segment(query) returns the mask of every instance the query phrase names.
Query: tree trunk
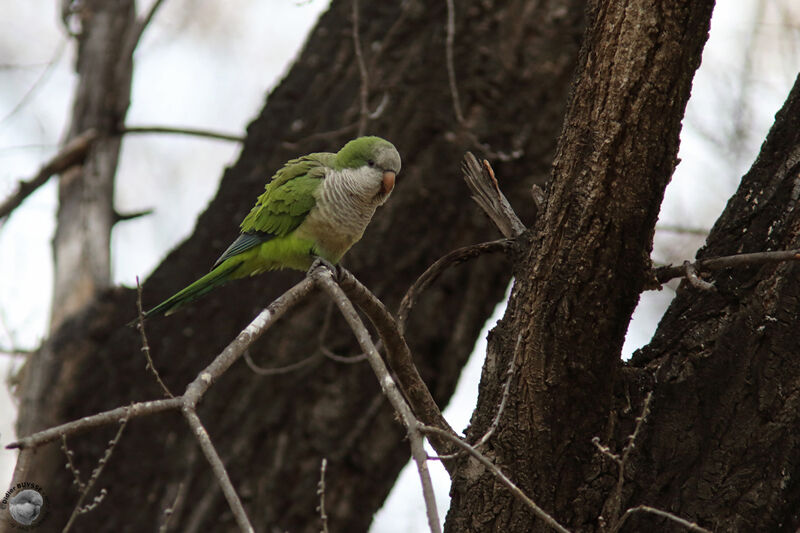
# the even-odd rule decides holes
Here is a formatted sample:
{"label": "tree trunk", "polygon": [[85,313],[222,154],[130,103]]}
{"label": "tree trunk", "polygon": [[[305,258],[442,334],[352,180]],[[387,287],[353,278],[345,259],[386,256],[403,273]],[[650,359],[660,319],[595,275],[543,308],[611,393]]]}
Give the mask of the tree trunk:
{"label": "tree trunk", "polygon": [[[107,2],[101,0],[81,2],[79,11],[71,16],[79,27],[76,70],[79,80],[74,101],[70,125],[62,146],[89,132],[91,140],[85,157],[61,174],[59,182],[59,202],[56,233],[53,241],[54,277],[50,327],[51,333],[55,334],[67,319],[91,305],[101,293],[108,290],[111,283],[110,254],[111,231],[114,221],[113,195],[115,175],[121,140],[116,130],[124,121],[130,99],[133,45],[138,38],[134,0]],[[20,415],[17,422],[18,433],[23,435],[55,424],[63,420],[52,407],[54,389],[60,389],[58,372],[63,355],[53,350],[53,345],[45,345],[26,365],[18,392],[20,399]],[[22,452],[15,469],[14,480],[27,480],[38,469],[59,468],[62,461],[51,456],[38,457]]]}
{"label": "tree trunk", "polygon": [[[652,234],[663,192],[674,166],[681,117],[708,27],[712,2],[633,8],[609,1],[591,11],[579,71],[558,152],[547,210],[531,231],[528,251],[515,262],[516,282],[505,318],[491,333],[479,402],[468,434],[473,442],[485,432],[497,408],[508,363],[515,357],[518,367],[498,431],[485,452],[536,502],[572,531],[613,531],[626,510],[644,505],[667,511],[715,531],[796,531],[800,523],[798,428],[798,309],[800,267],[795,263],[742,267],[713,274],[714,290],[705,292],[684,282],[651,343],[626,364],[619,359],[625,331],[638,295],[645,285]],[[800,77],[756,161],[716,225],[698,258],[767,250],[799,248],[800,226],[797,209],[800,150]],[[549,531],[476,462],[466,459],[457,467],[447,525],[448,531]],[[618,491],[618,464],[592,445],[593,436],[617,454],[630,441],[649,391],[653,393],[648,416],[641,424]],[[622,531],[686,531],[685,527],[665,517],[636,511],[624,523]]]}
{"label": "tree trunk", "polygon": [[[650,344],[635,354],[631,362],[631,376],[645,376],[654,392],[653,407],[631,468],[630,485],[624,493],[629,505],[650,504],[687,516],[716,531],[750,531],[795,532],[800,526],[800,393],[797,384],[800,379],[798,303],[800,299],[800,268],[797,262],[768,264],[720,271],[712,277],[717,290],[705,293],[683,283]],[[756,160],[718,220],[698,258],[768,250],[800,248],[800,212],[797,208],[800,184],[800,80],[799,76]],[[631,530],[653,527],[641,520],[631,524]]]}
{"label": "tree trunk", "polygon": [[[364,238],[345,258],[345,265],[391,308],[396,308],[406,288],[431,262],[453,248],[498,237],[488,221],[473,205],[459,175],[459,162],[465,149],[475,150],[475,137],[498,153],[522,152],[523,156],[496,165],[503,189],[524,220],[531,217],[530,186],[547,176],[583,29],[583,1],[530,2],[456,2],[454,62],[465,125],[456,123],[445,61],[446,8],[443,2],[362,2],[361,37],[368,73],[371,110],[386,98],[383,114],[369,122],[367,131],[393,140],[405,161],[392,200],[377,213]],[[321,458],[329,459],[326,500],[331,531],[366,531],[408,456],[408,445],[367,364],[343,365],[321,356],[321,345],[341,355],[358,351],[349,331],[319,296],[294,311],[249,351],[255,363],[279,368],[309,358],[302,368],[275,376],[258,376],[240,362],[210,390],[199,410],[258,531],[319,531],[316,486]],[[145,285],[145,304],[156,303],[203,274],[237,233],[237,227],[270,176],[287,159],[310,151],[335,149],[357,132],[360,78],[353,50],[350,1],[335,1],[317,25],[300,57],[250,128],[239,162],[226,171],[218,194],[188,240],[169,255]],[[80,531],[147,531],[156,529],[180,488],[185,496],[170,520],[174,531],[235,530],[231,515],[194,441],[176,413],[131,421],[98,483],[109,490],[103,503],[78,521]],[[145,368],[137,333],[122,326],[135,315],[134,291],[120,289],[103,294],[81,313],[67,320],[29,364],[33,366],[48,354],[53,386],[37,392],[38,407],[21,409],[20,426],[27,433],[43,426],[32,422],[42,410],[59,422],[161,394]],[[480,329],[508,283],[511,269],[502,257],[489,257],[447,273],[420,301],[407,324],[408,340],[422,373],[439,405],[445,405]],[[184,312],[147,324],[157,370],[176,394],[265,305],[301,277],[298,273],[281,272],[241,281],[219,289]],[[36,451],[25,480],[40,483],[53,503],[49,520],[61,526],[77,498],[57,444]],[[107,428],[69,439],[81,472],[90,473],[117,428]]]}

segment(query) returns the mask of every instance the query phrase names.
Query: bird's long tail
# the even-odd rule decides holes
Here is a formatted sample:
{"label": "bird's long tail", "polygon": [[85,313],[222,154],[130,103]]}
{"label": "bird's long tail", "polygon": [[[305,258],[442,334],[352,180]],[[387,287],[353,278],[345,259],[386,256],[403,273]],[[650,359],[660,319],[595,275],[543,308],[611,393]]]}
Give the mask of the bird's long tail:
{"label": "bird's long tail", "polygon": [[[242,261],[227,261],[222,264],[166,300],[144,313],[144,317],[147,318],[161,314],[170,315],[188,303],[197,299],[219,286],[232,279],[231,274],[242,265]],[[130,324],[135,324],[135,320]]]}

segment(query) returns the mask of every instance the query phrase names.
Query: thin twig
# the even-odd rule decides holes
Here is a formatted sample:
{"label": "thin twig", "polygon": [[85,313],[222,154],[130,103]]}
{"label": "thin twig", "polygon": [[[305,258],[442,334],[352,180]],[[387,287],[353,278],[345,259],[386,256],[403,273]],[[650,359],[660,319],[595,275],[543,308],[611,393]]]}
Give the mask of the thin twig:
{"label": "thin twig", "polygon": [[235,518],[241,532],[253,533],[254,529],[249,520],[239,497],[232,483],[223,463],[193,407],[183,407],[182,412],[210,465]]}
{"label": "thin twig", "polygon": [[109,442],[107,447],[103,456],[98,462],[98,466],[94,469],[90,478],[86,484],[82,486],[82,490],[77,503],[71,514],[67,523],[61,533],[68,533],[79,514],[84,514],[92,510],[101,503],[105,496],[106,490],[102,489],[99,495],[93,499],[92,503],[88,504],[86,507],[82,507],[83,503],[95,484],[112,454],[114,449],[119,441],[127,424],[128,418],[121,418],[119,428],[115,437]]}
{"label": "thin twig", "polygon": [[[334,305],[332,301],[328,301],[328,305],[326,307],[322,325],[320,328],[318,338],[318,348],[323,355],[334,361],[346,364],[353,364],[366,360],[366,354],[363,353],[352,356],[343,356],[336,354],[325,346],[325,340],[331,323],[332,313]],[[383,348],[380,341],[375,348],[379,351]]]}
{"label": "thin twig", "polygon": [[317,493],[319,496],[320,501],[318,509],[320,516],[322,527],[322,533],[329,533],[328,526],[328,518],[325,507],[325,476],[327,464],[327,459],[323,458],[321,462],[320,473],[320,480],[318,483]]}
{"label": "thin twig", "polygon": [[186,495],[188,486],[188,485],[182,482],[177,487],[175,498],[170,506],[163,511],[163,521],[158,531],[160,533],[167,533],[171,520],[175,514],[175,510],[181,508]]}
{"label": "thin twig", "polygon": [[455,6],[453,0],[446,0],[447,8],[446,35],[446,44],[445,48],[446,56],[446,65],[448,77],[448,81],[454,113],[457,121],[465,135],[474,146],[476,148],[485,152],[487,156],[503,161],[511,161],[520,158],[524,152],[518,149],[509,153],[493,150],[488,144],[482,143],[476,134],[471,130],[467,124],[463,113],[459,95],[454,63],[455,14]]}
{"label": "thin twig", "polygon": [[135,25],[132,32],[125,43],[123,51],[122,58],[132,58],[133,53],[139,43],[144,32],[149,25],[158,9],[161,7],[163,0],[155,0],[146,14],[136,20]]}
{"label": "thin twig", "polygon": [[7,445],[6,449],[32,449],[61,438],[62,437],[80,433],[92,428],[108,425],[126,418],[136,418],[179,408],[182,404],[182,397],[163,399],[134,403],[128,406],[120,407],[66,423],[29,435]]}
{"label": "thin twig", "polygon": [[453,0],[446,0],[447,8],[446,39],[446,63],[448,76],[448,80],[454,113],[457,120],[460,125],[465,125],[465,120],[461,108],[460,99],[458,91],[454,63],[454,55],[455,19],[455,8]]}
{"label": "thin twig", "polygon": [[244,352],[254,342],[287,311],[313,291],[314,284],[310,279],[305,278],[275,300],[265,309],[241,332],[237,336],[187,387],[184,396],[185,400],[196,404],[210,387]]}
{"label": "thin twig", "polygon": [[262,376],[267,376],[280,375],[290,373],[306,366],[319,358],[319,354],[313,354],[295,363],[280,367],[270,368],[259,367],[252,359],[248,349],[243,353],[243,357],[248,367],[255,373]]}
{"label": "thin twig", "polygon": [[491,437],[498,427],[501,416],[510,395],[510,388],[515,372],[517,356],[522,339],[522,335],[520,332],[507,372],[507,377],[499,406],[492,423],[486,433],[475,443],[474,447],[478,448],[484,445]]}
{"label": "thin twig", "polygon": [[661,225],[659,224],[655,226],[656,231],[701,236],[706,237],[709,233],[709,229],[699,228],[686,227],[674,225]]}
{"label": "thin twig", "polygon": [[[324,356],[336,362],[347,364],[353,364],[361,362],[367,359],[366,353],[363,353],[351,356],[344,356],[338,355],[333,352],[329,349],[323,346],[322,345],[319,349]],[[380,348],[376,345],[376,349],[380,350]]]}
{"label": "thin twig", "polygon": [[466,451],[488,469],[495,477],[499,481],[509,489],[511,493],[532,510],[533,513],[552,528],[560,533],[571,533],[561,525],[551,516],[542,509],[504,474],[495,464],[475,448],[458,437],[434,427],[419,425],[419,431],[427,435],[435,434],[447,439]]}
{"label": "thin twig", "polygon": [[466,152],[461,167],[467,185],[471,192],[472,198],[484,211],[495,224],[505,238],[514,238],[524,232],[526,228],[514,211],[507,199],[501,191],[493,169],[488,161],[484,159],[481,164],[471,152]]}
{"label": "thin twig", "polygon": [[119,134],[173,134],[193,136],[219,140],[243,143],[246,138],[244,136],[203,129],[178,127],[158,126],[126,126],[119,130]]}
{"label": "thin twig", "polygon": [[189,385],[183,396],[136,403],[82,418],[29,435],[7,445],[7,449],[21,449],[36,448],[59,438],[116,422],[124,418],[135,418],[180,408],[188,401],[195,405],[215,380],[237,360],[240,355],[278,319],[313,290],[314,284],[308,279],[304,279],[275,300],[250,323]]}
{"label": "thin twig", "polygon": [[352,35],[354,46],[354,52],[359,70],[360,80],[359,105],[359,117],[357,135],[362,137],[366,131],[367,123],[370,114],[368,107],[369,80],[361,46],[359,22],[359,7],[358,0],[352,0]]}
{"label": "thin twig", "polygon": [[90,129],[72,139],[55,155],[44,165],[40,169],[34,177],[26,181],[20,181],[16,192],[10,196],[0,204],[0,220],[6,217],[15,209],[32,193],[49,180],[51,176],[62,172],[70,167],[83,161],[93,141],[98,137],[95,129]]}
{"label": "thin twig", "polygon": [[613,453],[609,447],[601,443],[598,437],[593,437],[592,442],[602,454],[613,460],[617,465],[618,473],[616,486],[610,500],[609,507],[609,512],[611,519],[611,523],[614,524],[613,531],[618,531],[621,519],[619,515],[622,502],[622,494],[625,478],[625,470],[631,453],[635,447],[637,438],[649,413],[649,408],[653,394],[651,390],[645,398],[643,404],[641,414],[637,417],[633,432],[627,437],[627,441],[621,453],[617,454]]}
{"label": "thin twig", "polygon": [[[501,416],[510,395],[510,387],[515,371],[515,363],[519,347],[523,336],[519,334],[512,358],[507,371],[507,378],[504,385],[500,403],[494,418],[489,428],[484,434],[473,446],[477,449],[486,444],[498,427]],[[458,452],[446,455],[441,455],[429,458],[439,460],[445,462],[455,458],[466,453],[466,450],[459,450]]]}
{"label": "thin twig", "polygon": [[144,314],[142,304],[142,290],[138,276],[136,276],[137,298],[138,328],[141,334],[142,347],[141,350],[145,354],[146,362],[145,370],[150,370],[167,398],[174,398],[174,396],[162,380],[153,362],[149,345],[145,330],[144,319]]}
{"label": "thin twig", "polygon": [[74,452],[73,452],[68,448],[66,436],[62,436],[62,444],[61,448],[67,458],[67,462],[65,468],[70,471],[73,476],[73,484],[77,486],[79,492],[84,491],[85,485],[80,477],[80,472],[75,465],[73,461]]}
{"label": "thin twig", "polygon": [[406,323],[410,312],[420,294],[448,268],[488,253],[507,252],[512,244],[509,239],[502,239],[459,248],[450,252],[436,261],[413,283],[404,296],[397,312],[397,320],[401,333],[405,331]]}
{"label": "thin twig", "polygon": [[672,521],[685,527],[689,530],[699,533],[712,533],[711,531],[700,526],[696,523],[688,521],[673,514],[650,506],[641,505],[636,507],[628,509],[624,514],[620,520],[618,526],[614,529],[614,533],[618,531],[627,519],[628,517],[637,512],[643,512],[657,515]]}
{"label": "thin twig", "polygon": [[[695,262],[691,264],[697,272],[721,270],[727,268],[778,262],[800,260],[800,249],[771,251],[740,254],[704,259]],[[686,268],[683,264],[678,266],[670,265],[659,267],[653,270],[653,276],[658,284],[662,284],[672,279],[686,276]]]}
{"label": "thin twig", "polygon": [[45,67],[36,79],[17,102],[11,110],[0,119],[0,124],[4,123],[19,112],[32,98],[54,71],[66,47],[68,41],[64,38],[59,44],[50,60],[46,63]]}
{"label": "thin twig", "polygon": [[[183,395],[179,397],[140,403],[91,416],[39,432],[7,445],[7,448],[34,448],[52,440],[89,428],[107,424],[115,420],[126,421],[131,418],[166,410],[180,408],[210,465],[242,532],[252,532],[253,530],[242,504],[208,435],[196,414],[196,406],[207,390],[242,354],[256,340],[287,311],[313,291],[315,284],[308,276],[275,300],[265,309],[204,369],[196,377],[187,387]],[[105,494],[101,494],[87,509],[97,505]]]}
{"label": "thin twig", "polygon": [[[424,448],[422,436],[418,429],[418,422],[377,351],[367,329],[350,301],[342,289],[333,279],[331,271],[323,265],[309,272],[311,277],[333,300],[350,326],[361,347],[367,355],[370,364],[379,381],[382,390],[400,417],[406,429],[410,443],[412,456],[416,462],[421,481],[429,527],[432,533],[440,533],[441,529],[430,474],[427,467],[427,455]],[[450,435],[445,430],[441,432]]]}

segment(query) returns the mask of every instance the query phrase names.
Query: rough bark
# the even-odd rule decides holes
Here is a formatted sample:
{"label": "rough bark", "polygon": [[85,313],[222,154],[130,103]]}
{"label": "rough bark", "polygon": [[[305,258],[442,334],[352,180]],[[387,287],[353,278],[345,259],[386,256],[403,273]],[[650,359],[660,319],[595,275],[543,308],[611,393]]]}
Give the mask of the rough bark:
{"label": "rough bark", "polygon": [[[713,2],[672,3],[646,2],[596,2],[589,12],[589,25],[583,44],[577,76],[554,165],[552,185],[545,212],[531,230],[527,249],[515,263],[516,281],[505,317],[490,337],[479,402],[469,434],[475,440],[487,429],[499,399],[502,377],[518,345],[518,371],[498,432],[486,452],[542,507],[571,529],[595,530],[609,486],[587,487],[599,472],[592,436],[605,436],[610,427],[615,385],[620,369],[620,353],[629,320],[644,284],[655,224],[665,188],[676,165],[681,120],[708,31]],[[491,474],[471,460],[463,461],[450,492],[453,499],[447,523],[447,531],[544,531],[548,528],[503,490]]]}
{"label": "rough bark", "polygon": [[[625,495],[629,505],[648,503],[687,516],[715,531],[796,531],[800,525],[800,396],[799,326],[800,265],[792,262],[726,270],[711,277],[717,289],[711,292],[700,291],[683,282],[650,344],[633,356],[631,367],[645,374],[654,393],[652,413],[644,429]],[[798,78],[755,162],[714,227],[698,257],[703,258],[744,252],[796,248],[800,243],[800,211],[796,208],[800,192],[800,82]],[[664,525],[639,517],[631,520],[630,531]]]}
{"label": "rough bark", "polygon": [[[498,237],[488,221],[474,208],[459,175],[459,161],[475,135],[497,151],[523,150],[524,157],[496,166],[504,191],[525,221],[531,210],[530,185],[547,177],[582,30],[583,3],[577,0],[542,2],[456,2],[455,66],[469,135],[455,123],[445,64],[445,6],[442,2],[363,3],[361,35],[369,73],[370,105],[374,108],[386,94],[389,101],[382,115],[368,124],[368,132],[391,138],[405,159],[392,201],[379,211],[361,243],[346,256],[346,266],[391,308],[396,308],[405,289],[435,258],[456,247]],[[209,393],[199,411],[258,530],[319,531],[316,488],[321,458],[329,458],[326,500],[331,531],[365,531],[408,457],[408,445],[367,366],[338,364],[319,356],[319,330],[326,329],[324,345],[339,354],[358,352],[350,332],[336,315],[325,329],[326,302],[321,295],[289,316],[250,353],[262,366],[279,367],[316,354],[309,364],[291,373],[263,378],[240,363]],[[218,195],[199,220],[194,234],[167,257],[145,285],[145,303],[155,303],[201,275],[235,236],[237,225],[278,165],[300,153],[335,148],[354,134],[358,118],[359,75],[353,55],[349,1],[335,2],[319,22],[300,57],[251,126],[239,161],[225,173]],[[234,530],[225,502],[178,414],[131,422],[99,484],[110,490],[102,505],[79,520],[81,531],[152,531],[182,483],[187,496],[171,521],[179,531]],[[40,393],[40,408],[64,421],[140,399],[157,397],[160,391],[144,368],[136,333],[121,326],[134,315],[133,290],[108,292],[63,326],[36,357],[51,351],[55,364],[53,386]],[[422,373],[439,404],[445,405],[481,327],[508,282],[511,270],[502,258],[487,258],[449,273],[422,297],[407,326],[409,343]],[[297,273],[276,273],[226,286],[184,312],[147,326],[156,365],[169,386],[178,392],[258,310],[299,278]],[[76,497],[57,445],[40,449],[26,476],[44,487],[54,505],[49,520],[60,525]],[[90,472],[114,427],[69,440],[82,472]],[[35,413],[23,408],[20,427],[30,428]]]}

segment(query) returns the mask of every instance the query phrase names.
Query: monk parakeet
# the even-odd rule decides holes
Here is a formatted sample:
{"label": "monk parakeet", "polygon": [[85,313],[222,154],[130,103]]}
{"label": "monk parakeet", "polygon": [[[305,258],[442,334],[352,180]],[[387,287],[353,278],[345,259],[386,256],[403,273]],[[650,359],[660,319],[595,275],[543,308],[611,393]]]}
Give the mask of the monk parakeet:
{"label": "monk parakeet", "polygon": [[334,265],[361,238],[377,207],[385,202],[393,189],[401,164],[399,153],[391,143],[379,137],[369,136],[351,140],[336,153],[314,153],[288,161],[268,182],[263,193],[240,225],[241,234],[215,262],[210,272],[168,299],[145,313],[146,317],[163,313],[169,315],[184,305],[228,281],[282,268],[308,270],[317,257]]}

